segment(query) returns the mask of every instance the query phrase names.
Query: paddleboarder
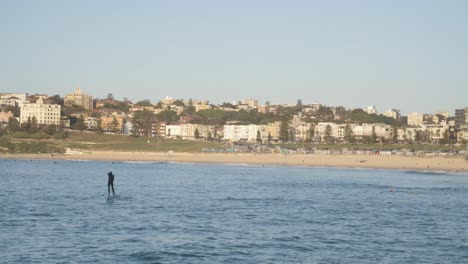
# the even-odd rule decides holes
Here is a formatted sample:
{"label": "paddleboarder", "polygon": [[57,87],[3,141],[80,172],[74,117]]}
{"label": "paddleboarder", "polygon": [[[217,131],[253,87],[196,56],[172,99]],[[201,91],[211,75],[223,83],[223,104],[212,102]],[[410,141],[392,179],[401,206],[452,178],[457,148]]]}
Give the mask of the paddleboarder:
{"label": "paddleboarder", "polygon": [[112,187],[112,191],[113,195],[115,195],[114,186],[113,181],[114,183],[114,176],[112,172],[113,171],[108,172],[108,193],[110,197],[110,187]]}

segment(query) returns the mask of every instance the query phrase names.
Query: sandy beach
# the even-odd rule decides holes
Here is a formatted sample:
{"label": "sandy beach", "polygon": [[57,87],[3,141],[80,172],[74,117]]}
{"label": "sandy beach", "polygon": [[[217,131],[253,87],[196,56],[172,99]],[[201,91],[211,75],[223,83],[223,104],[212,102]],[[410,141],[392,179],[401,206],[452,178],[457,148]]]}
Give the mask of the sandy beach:
{"label": "sandy beach", "polygon": [[36,159],[59,160],[91,160],[114,161],[173,162],[206,163],[235,164],[263,165],[292,166],[331,167],[364,168],[373,168],[407,170],[438,171],[457,172],[468,173],[468,162],[461,157],[422,157],[400,156],[368,155],[322,155],[300,154],[287,155],[279,154],[257,154],[237,153],[233,154],[191,153],[175,153],[141,152],[91,151],[89,152],[80,152],[65,154],[0,154],[0,158],[11,159]]}

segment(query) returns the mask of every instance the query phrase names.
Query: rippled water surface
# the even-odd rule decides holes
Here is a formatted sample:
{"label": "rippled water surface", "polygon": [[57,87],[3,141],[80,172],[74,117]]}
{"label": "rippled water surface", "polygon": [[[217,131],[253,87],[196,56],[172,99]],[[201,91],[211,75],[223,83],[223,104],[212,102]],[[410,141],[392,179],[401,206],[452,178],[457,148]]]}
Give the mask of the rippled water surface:
{"label": "rippled water surface", "polygon": [[[468,263],[468,175],[458,175],[378,170],[176,164],[49,161],[0,160],[0,263]],[[115,175],[116,196],[108,199],[106,174],[111,169]]]}

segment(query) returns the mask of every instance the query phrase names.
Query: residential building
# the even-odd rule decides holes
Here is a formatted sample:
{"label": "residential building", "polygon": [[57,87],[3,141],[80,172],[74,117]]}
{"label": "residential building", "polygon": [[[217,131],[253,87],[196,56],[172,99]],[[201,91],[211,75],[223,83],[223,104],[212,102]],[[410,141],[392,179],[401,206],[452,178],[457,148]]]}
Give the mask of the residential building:
{"label": "residential building", "polygon": [[40,98],[34,103],[27,103],[23,104],[20,108],[20,123],[26,123],[28,120],[28,118],[36,117],[37,124],[44,124],[48,125],[51,124],[60,125],[61,115],[61,106],[53,104],[45,104],[42,97],[38,97]]}
{"label": "residential building", "polygon": [[166,137],[166,126],[167,126],[166,122],[153,122],[152,124],[151,131],[151,136],[153,137],[157,136],[162,137]]}
{"label": "residential building", "polygon": [[421,131],[428,131],[429,136],[429,140],[433,141],[437,141],[443,139],[444,137],[445,132],[447,131],[449,127],[448,125],[430,124],[426,124],[421,127]]}
{"label": "residential building", "polygon": [[98,128],[98,122],[99,118],[93,117],[87,116],[89,117],[84,118],[84,123],[87,128],[87,130],[94,130]]}
{"label": "residential building", "polygon": [[401,119],[400,118],[400,110],[394,109],[390,109],[382,113],[385,116],[393,118],[397,120]]}
{"label": "residential building", "polygon": [[465,109],[456,109],[455,112],[455,123],[457,126],[466,125],[468,124],[468,107],[463,108]]}
{"label": "residential building", "polygon": [[457,142],[466,143],[468,143],[468,130],[462,130],[457,133]]}
{"label": "residential building", "polygon": [[77,106],[81,106],[88,111],[91,111],[93,108],[93,100],[92,96],[85,94],[81,92],[81,88],[77,87],[75,93],[69,94],[67,94],[64,98],[64,104],[67,106],[75,105]]}
{"label": "residential building", "polygon": [[374,132],[377,138],[382,138],[388,139],[392,138],[393,134],[393,128],[389,125],[384,124],[380,123],[376,123],[370,124],[365,123],[363,124],[354,126],[353,131],[354,135],[357,137],[372,136]]}
{"label": "residential building", "polygon": [[278,141],[280,137],[280,133],[281,121],[275,121],[277,122],[270,123],[266,125],[265,132],[268,139],[268,135],[270,135],[273,142],[274,141]]}
{"label": "residential building", "polygon": [[0,123],[8,123],[9,119],[9,118],[13,118],[13,113],[10,111],[6,112],[2,111],[0,111]]}
{"label": "residential building", "polygon": [[330,122],[319,122],[315,127],[315,137],[319,138],[323,141],[326,135],[327,127],[330,127],[330,136],[334,138],[338,138],[338,124]]}
{"label": "residential building", "polygon": [[242,102],[242,104],[246,105],[250,108],[257,108],[258,106],[258,100],[253,98],[247,98],[249,99],[244,99]]}
{"label": "residential building", "polygon": [[212,138],[215,138],[215,127],[213,126],[208,126],[197,124],[181,124],[181,135],[182,139],[194,140],[195,139],[195,133],[198,129],[198,132],[199,138],[205,139],[209,137],[210,133]]}
{"label": "residential building", "polygon": [[176,100],[174,98],[167,96],[163,99],[161,99],[161,104],[164,106],[168,106],[173,104]]}
{"label": "residential building", "polygon": [[13,106],[22,106],[22,104],[26,102],[26,100],[27,94],[17,93],[0,93],[0,105]]}
{"label": "residential building", "polygon": [[264,141],[268,140],[268,135],[266,132],[266,126],[262,125],[256,125],[253,124],[249,125],[224,125],[224,132],[223,139],[233,142],[238,141],[256,142],[257,138],[258,132],[260,132],[260,138]]}
{"label": "residential building", "polygon": [[363,110],[369,114],[377,114],[377,110],[375,106],[368,106],[363,109]]}
{"label": "residential building", "polygon": [[312,124],[310,123],[300,122],[302,123],[298,123],[295,127],[294,125],[294,132],[295,140],[298,141],[305,141],[309,139],[310,131],[311,127],[312,129]]}
{"label": "residential building", "polygon": [[409,114],[408,113],[407,120],[407,124],[410,126],[421,126],[423,125],[423,121],[424,117],[422,113],[418,113],[414,112]]}
{"label": "residential building", "polygon": [[114,129],[118,132],[116,133],[121,133],[123,131],[124,125],[124,120],[125,116],[115,112],[111,115],[103,116],[101,116],[101,126],[104,132],[114,132],[113,121],[114,123],[114,117],[116,121],[117,119],[117,125]]}
{"label": "residential building", "polygon": [[169,138],[177,138],[181,137],[181,125],[166,125],[165,130],[165,136]]}
{"label": "residential building", "polygon": [[397,139],[400,141],[404,141],[408,140],[409,141],[413,141],[415,140],[417,131],[421,129],[419,128],[412,127],[409,127],[405,128],[398,128],[397,131],[397,135],[398,135]]}

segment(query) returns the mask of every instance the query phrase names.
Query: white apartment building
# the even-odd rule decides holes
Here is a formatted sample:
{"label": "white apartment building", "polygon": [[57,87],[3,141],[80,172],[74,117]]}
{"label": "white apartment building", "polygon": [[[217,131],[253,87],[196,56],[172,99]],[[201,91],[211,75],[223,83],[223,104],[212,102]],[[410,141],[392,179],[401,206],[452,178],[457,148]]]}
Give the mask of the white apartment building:
{"label": "white apartment building", "polygon": [[84,120],[84,124],[86,125],[87,129],[88,130],[92,130],[97,129],[98,125],[98,122],[99,118],[87,116]]}
{"label": "white apartment building", "polygon": [[40,96],[36,103],[27,103],[23,104],[20,108],[20,123],[25,123],[29,120],[27,119],[36,116],[37,124],[51,124],[60,125],[61,113],[61,106],[53,104],[45,104]]}
{"label": "white apartment building", "polygon": [[424,115],[422,113],[418,113],[415,112],[408,114],[407,119],[407,124],[410,126],[422,126],[423,124]]}
{"label": "white apartment building", "polygon": [[325,136],[327,127],[330,126],[331,130],[331,134],[330,136],[334,138],[338,138],[338,124],[330,122],[319,122],[315,127],[315,136],[323,140]]}
{"label": "white apartment building", "polygon": [[369,124],[363,123],[365,124],[354,126],[353,131],[355,136],[359,137],[368,136],[372,136],[373,130],[378,138],[382,137],[388,139],[392,138],[393,128],[389,125],[384,124],[380,123]]}
{"label": "white apartment building", "polygon": [[17,105],[21,107],[26,101],[27,94],[25,93],[0,93],[0,105],[15,106]]}
{"label": "white apartment building", "polygon": [[215,127],[213,126],[208,126],[197,124],[181,124],[181,130],[180,134],[183,140],[184,139],[195,140],[195,133],[198,129],[199,137],[200,138],[204,138],[206,139],[210,133],[213,138],[215,138]]}
{"label": "white apartment building", "polygon": [[168,106],[173,104],[176,100],[174,98],[167,96],[163,99],[161,99],[161,104],[165,106]]}
{"label": "white apartment building", "polygon": [[166,137],[171,138],[177,138],[182,136],[181,129],[181,125],[166,125],[165,129],[166,131],[165,133]]}
{"label": "white apartment building", "polygon": [[224,134],[223,139],[230,141],[237,141],[244,140],[250,142],[256,142],[257,138],[257,132],[260,131],[260,136],[263,142],[268,139],[267,127],[263,125],[256,125],[253,124],[249,125],[224,125]]}
{"label": "white apartment building", "polygon": [[424,125],[421,127],[421,131],[428,131],[429,135],[429,139],[432,141],[435,141],[443,139],[445,133],[449,128],[449,126],[445,124],[440,124],[442,125],[436,124],[426,124],[428,125]]}
{"label": "white apartment building", "polygon": [[375,106],[368,106],[363,109],[363,110],[369,114],[377,114],[377,111]]}
{"label": "white apartment building", "polygon": [[301,122],[294,127],[295,129],[295,133],[294,133],[296,142],[297,141],[304,141],[308,139],[309,139],[310,130],[312,126],[312,124],[310,123]]}

